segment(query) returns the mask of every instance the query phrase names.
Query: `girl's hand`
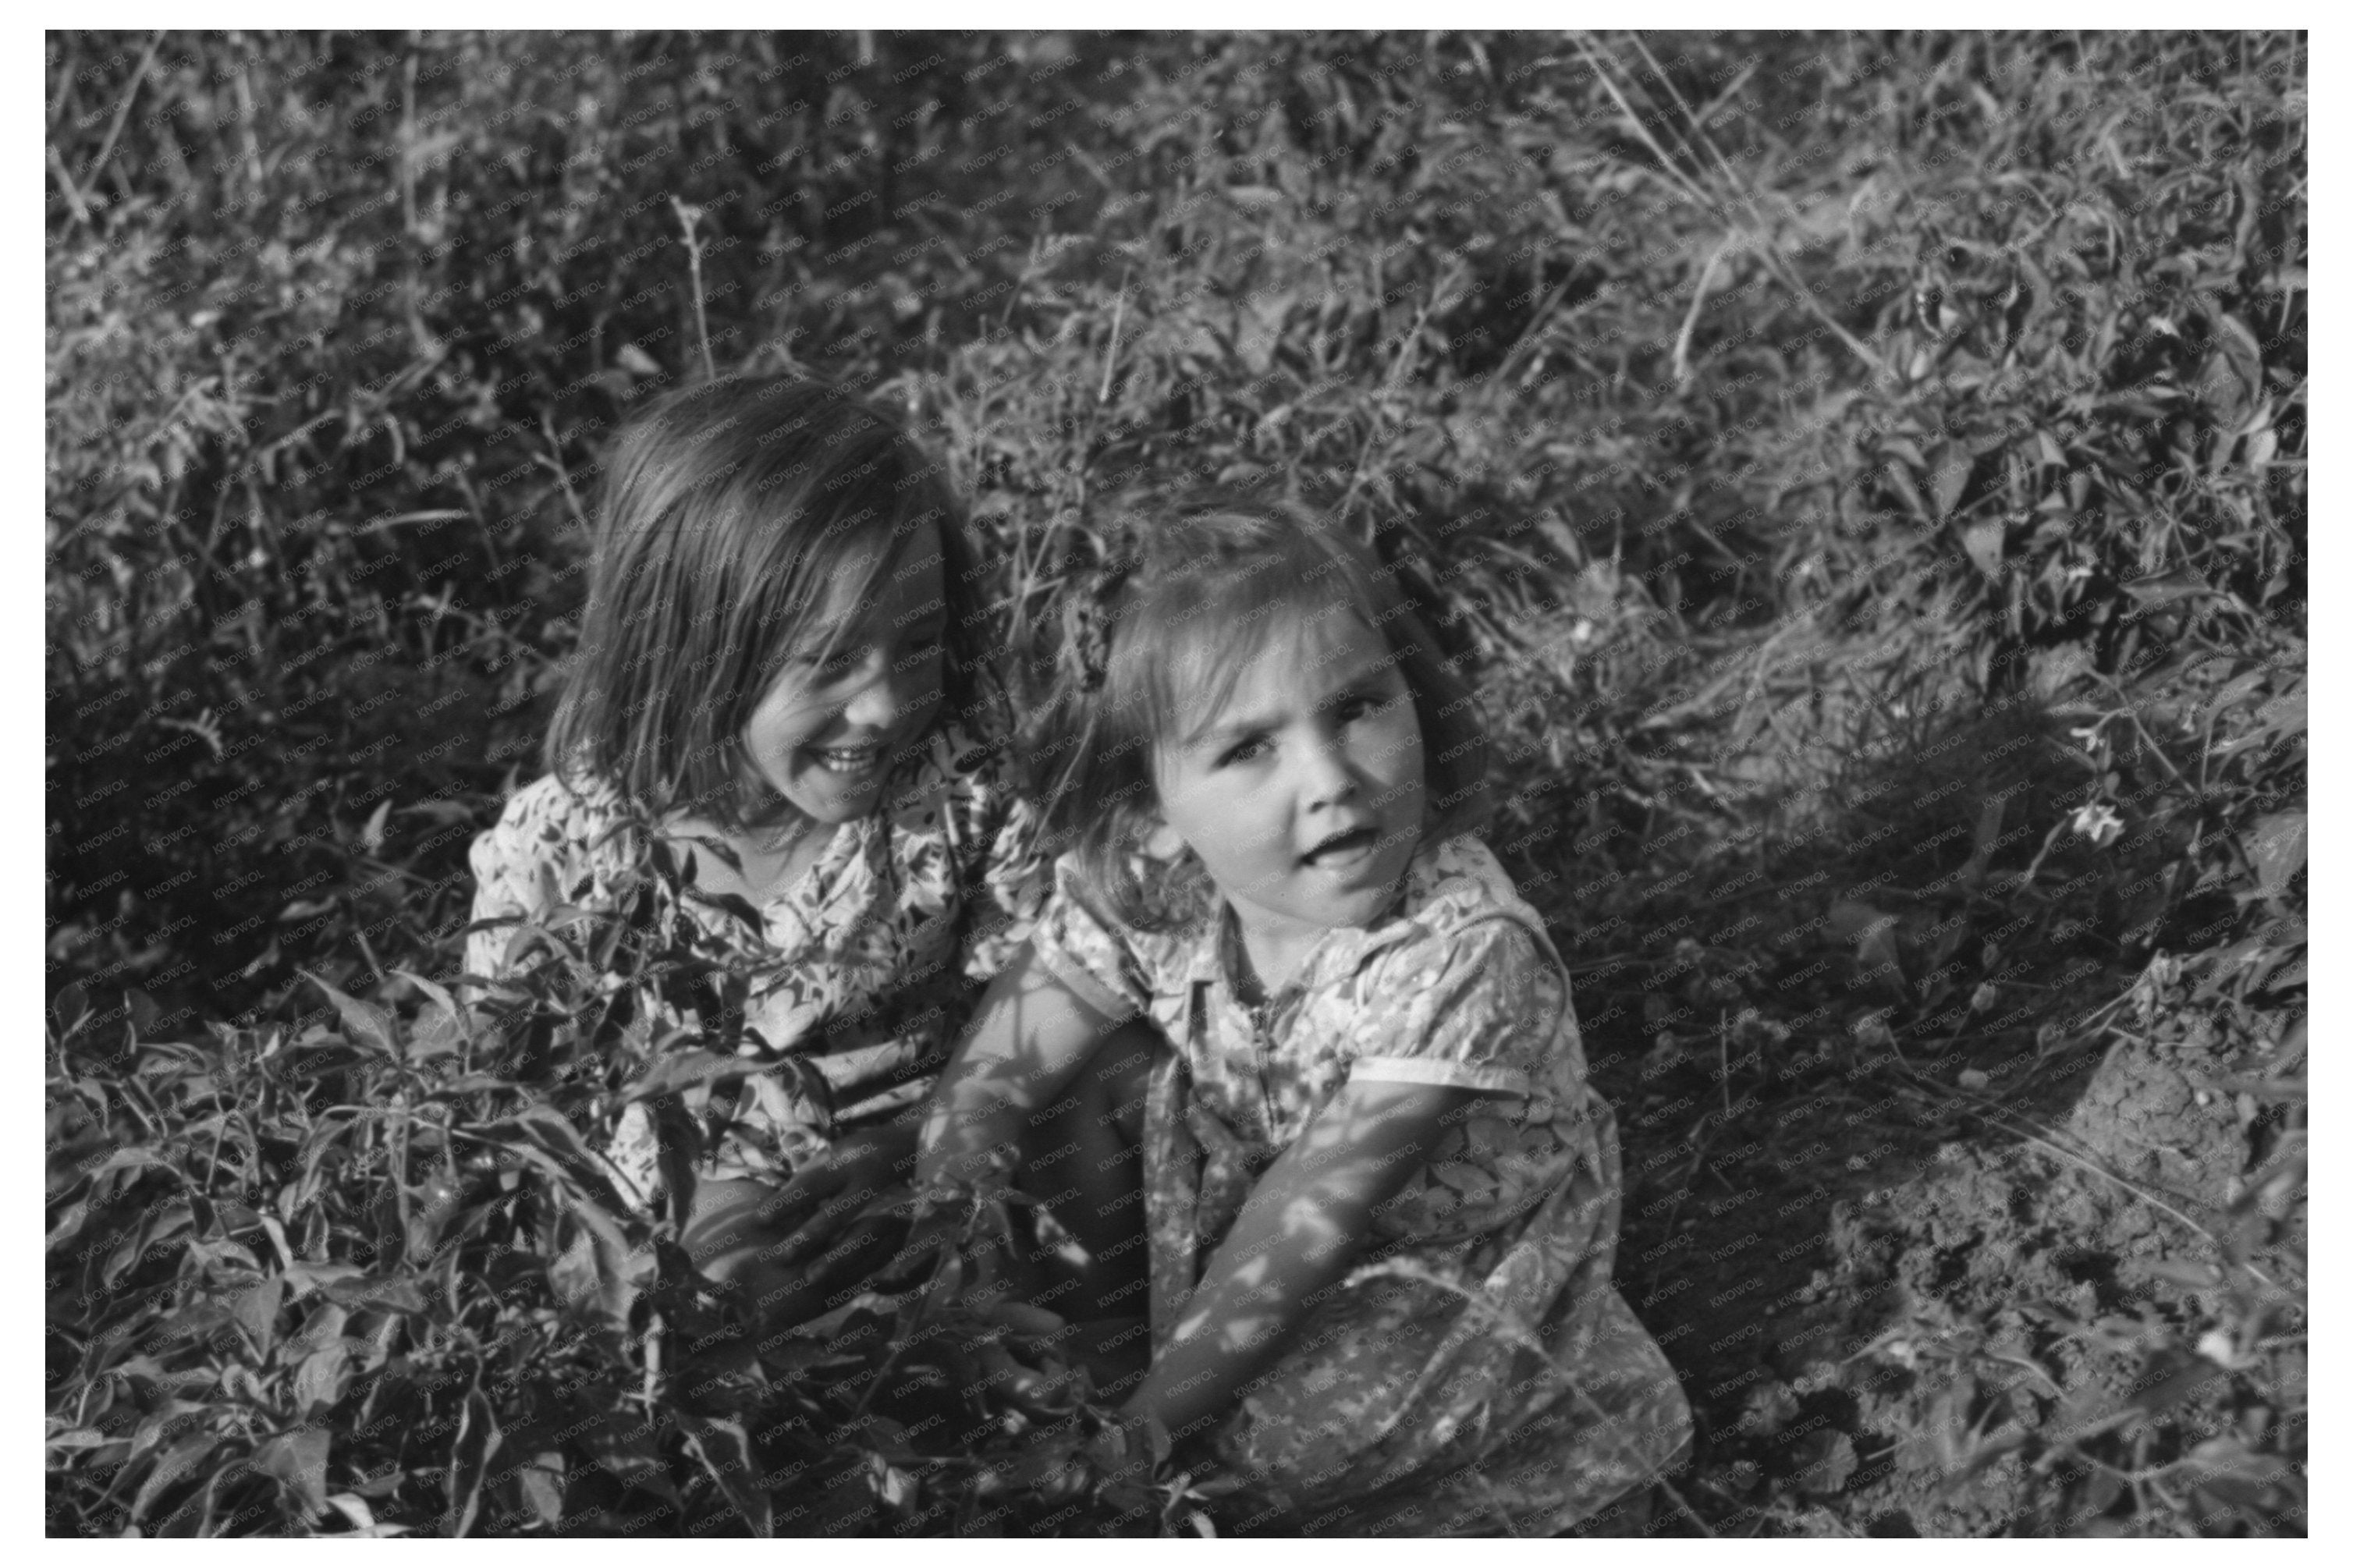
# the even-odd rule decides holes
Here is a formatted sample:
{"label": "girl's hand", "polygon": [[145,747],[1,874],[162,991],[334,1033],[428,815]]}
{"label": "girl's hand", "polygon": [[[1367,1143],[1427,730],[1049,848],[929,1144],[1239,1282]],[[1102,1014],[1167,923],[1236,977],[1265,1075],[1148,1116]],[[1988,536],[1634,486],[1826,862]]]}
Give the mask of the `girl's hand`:
{"label": "girl's hand", "polygon": [[900,1251],[880,1272],[902,1286],[932,1278],[946,1249],[956,1257],[956,1278],[950,1289],[967,1284],[1019,1296],[1027,1293],[1019,1282],[1020,1257],[1004,1205],[1011,1193],[1011,1156],[1008,1151],[963,1163],[971,1173],[961,1177],[943,1177],[917,1189],[898,1212],[907,1226]]}
{"label": "girl's hand", "polygon": [[1155,1419],[1113,1412],[1094,1434],[1056,1433],[1019,1456],[997,1462],[982,1471],[975,1485],[976,1495],[986,1500],[1015,1491],[1029,1491],[1050,1504],[1076,1501],[1099,1486],[1139,1488],[1148,1485],[1166,1465],[1170,1448],[1166,1432]]}
{"label": "girl's hand", "polygon": [[896,1179],[913,1150],[914,1125],[910,1119],[847,1136],[779,1187],[751,1181],[712,1181],[701,1183],[681,1241],[706,1275],[722,1283],[742,1283],[760,1297],[840,1280],[873,1247],[874,1225],[851,1222]]}
{"label": "girl's hand", "polygon": [[802,1264],[786,1267],[762,1264],[746,1272],[743,1279],[759,1320],[771,1326],[804,1323],[843,1304],[898,1255],[906,1231],[902,1218],[889,1215],[859,1218],[842,1229],[833,1246]]}
{"label": "girl's hand", "polygon": [[1116,1413],[1088,1446],[1087,1454],[1091,1464],[1105,1482],[1140,1486],[1149,1483],[1168,1460],[1171,1445],[1166,1428],[1155,1418],[1124,1411]]}

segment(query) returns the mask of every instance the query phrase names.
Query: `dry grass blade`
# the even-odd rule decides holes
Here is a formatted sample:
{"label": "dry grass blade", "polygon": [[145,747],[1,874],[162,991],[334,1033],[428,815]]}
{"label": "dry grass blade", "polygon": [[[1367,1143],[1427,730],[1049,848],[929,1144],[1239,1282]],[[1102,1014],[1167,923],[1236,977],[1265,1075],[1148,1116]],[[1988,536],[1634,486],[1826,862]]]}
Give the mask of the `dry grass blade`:
{"label": "dry grass blade", "polygon": [[[1961,1089],[1955,1089],[1914,1074],[1915,1081],[1932,1092],[1967,1100],[1978,1115],[2069,1164],[2095,1176],[2179,1223],[2212,1247],[2218,1258],[2228,1258],[2228,1251],[2221,1238],[2197,1219],[2112,1169],[2094,1156],[2066,1147],[2056,1131],[2014,1114],[1996,1100]],[[2282,1289],[2281,1283],[2250,1260],[2242,1265],[2259,1280],[2274,1289]]]}
{"label": "dry grass blade", "polygon": [[[1587,1412],[1606,1424],[1613,1418],[1585,1389],[1574,1373],[1561,1365],[1524,1321],[1480,1293],[1420,1265],[1392,1258],[1365,1267],[1350,1275],[1350,1283],[1385,1277],[1406,1279],[1436,1288],[1463,1301],[1474,1320],[1482,1321],[1490,1331],[1536,1356],[1544,1366]],[[1714,1538],[1714,1533],[1671,1483],[1660,1479],[1654,1483],[1666,1492],[1703,1537]]]}
{"label": "dry grass blade", "polygon": [[[1729,1533],[1988,1532],[2278,1533],[2204,1495],[2196,1425],[2270,1414],[2225,1489],[2305,1466],[2301,1310],[2234,1266],[2211,1289],[2207,1231],[2291,1282],[2306,1271],[2301,1015],[2308,980],[2304,625],[2308,616],[2308,49],[2284,32],[1511,35],[180,33],[169,58],[143,30],[52,35],[47,84],[48,910],[52,1167],[84,1167],[93,1201],[50,1213],[51,1268],[101,1294],[52,1299],[50,1528],[113,1534],[121,1513],[277,1534],[341,1527],[319,1498],[252,1463],[256,1412],[301,1410],[335,1477],[382,1476],[352,1524],[430,1533],[453,1479],[414,1439],[480,1379],[500,1432],[472,1532],[735,1530],[711,1483],[740,1457],[707,1404],[809,1398],[826,1415],[766,1445],[826,1533],[1100,1529],[1099,1513],[937,1516],[942,1482],[1002,1455],[957,1363],[1003,1328],[959,1300],[870,1407],[892,1423],[942,1414],[918,1474],[845,1423],[902,1324],[870,1305],[753,1369],[713,1356],[716,1298],[544,1234],[569,1177],[511,1146],[553,1112],[593,1148],[608,1110],[705,1089],[680,1041],[733,1023],[646,1031],[577,974],[620,952],[578,913],[481,931],[571,977],[419,994],[461,960],[474,838],[535,772],[591,565],[584,507],[604,437],[675,376],[820,374],[895,409],[951,467],[976,544],[969,621],[1040,632],[1064,580],[1117,545],[1103,503],[1212,481],[1280,481],[1427,566],[1442,628],[1470,647],[1501,797],[1487,843],[1567,950],[1595,1085],[1621,1110],[1624,1286],[1710,1435],[1682,1491]],[[2107,1291],[2143,1244],[2178,1256],[2129,1353],[2196,1371],[2218,1316],[2230,1378],[2168,1436],[2002,1409],[2133,1488],[2105,1496],[2056,1465],[1982,1471],[1961,1500],[1907,1488],[1906,1453],[1992,1424],[1947,1389],[1843,1383],[1830,1356],[1876,1334],[1880,1284],[1914,1287],[1977,1356],[2025,1301]],[[2120,1018],[2110,985],[2158,950],[2134,994],[2147,1054],[2054,1110]],[[1772,1378],[1825,1425],[1800,1451],[1745,1422]],[[385,1324],[311,1325],[375,1367],[283,1352],[325,1304]],[[161,1363],[192,1413],[121,1394],[135,1356]],[[524,1418],[542,1409],[585,1435],[535,1471]],[[702,976],[683,953],[628,948],[625,983]],[[233,1332],[172,1311],[198,1288],[246,1301]],[[397,1163],[458,1188],[459,1216],[385,1185]],[[376,1010],[321,1020],[304,971]],[[2057,1368],[2068,1404],[2134,1366]],[[1900,1065],[2001,1095],[1990,1111]],[[284,1321],[245,1290],[284,1274]],[[2058,737],[2097,710],[2097,756]]]}
{"label": "dry grass blade", "polygon": [[[164,30],[158,29],[150,39],[120,100],[100,147],[84,171],[79,183],[85,187],[93,186],[111,156],[135,98],[165,35]],[[81,204],[78,198],[74,204],[79,210]]]}
{"label": "dry grass blade", "polygon": [[1702,209],[1723,217],[1810,313],[1878,378],[1884,379],[1891,374],[1883,360],[1833,315],[1780,253],[1761,208],[1699,124],[1637,33],[1633,44],[1666,89],[1691,129],[1678,128],[1678,134],[1688,144],[1705,148],[1725,175],[1734,199],[1751,213],[1755,226],[1745,227],[1733,212],[1733,202],[1714,200],[1694,176],[1687,174],[1651,133],[1612,78],[1586,35],[1580,34],[1577,40],[1591,67],[1678,189]]}

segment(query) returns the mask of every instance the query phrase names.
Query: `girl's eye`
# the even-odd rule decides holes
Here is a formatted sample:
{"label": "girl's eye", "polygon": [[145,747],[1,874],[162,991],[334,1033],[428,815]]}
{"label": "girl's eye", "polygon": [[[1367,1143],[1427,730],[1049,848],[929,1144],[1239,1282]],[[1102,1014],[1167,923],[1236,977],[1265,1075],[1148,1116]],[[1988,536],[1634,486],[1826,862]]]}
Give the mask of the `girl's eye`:
{"label": "girl's eye", "polygon": [[829,683],[837,681],[847,676],[863,661],[866,652],[862,647],[835,650],[830,656],[814,652],[804,657],[801,662],[822,682]]}
{"label": "girl's eye", "polygon": [[1263,738],[1254,736],[1246,738],[1223,752],[1218,759],[1218,765],[1221,767],[1252,760],[1262,753],[1265,743]]}
{"label": "girl's eye", "polygon": [[897,656],[891,668],[894,672],[904,673],[917,668],[936,666],[944,660],[946,652],[944,639],[938,637],[931,637],[905,644],[905,650]]}

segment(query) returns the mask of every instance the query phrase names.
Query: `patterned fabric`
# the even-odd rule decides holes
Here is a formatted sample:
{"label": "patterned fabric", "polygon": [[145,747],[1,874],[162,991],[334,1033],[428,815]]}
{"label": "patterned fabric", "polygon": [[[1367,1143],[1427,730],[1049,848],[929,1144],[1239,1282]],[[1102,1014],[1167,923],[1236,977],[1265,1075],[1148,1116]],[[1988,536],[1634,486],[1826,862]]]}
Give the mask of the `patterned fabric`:
{"label": "patterned fabric", "polygon": [[1419,853],[1392,913],[1372,926],[1330,931],[1281,992],[1253,1009],[1236,996],[1238,935],[1229,910],[1213,929],[1160,934],[1128,931],[1094,910],[1068,861],[1031,939],[1039,963],[1107,1015],[1147,1014],[1176,1047],[1155,1065],[1145,1101],[1145,1192],[1154,1342],[1164,1343],[1208,1259],[1268,1166],[1347,1081],[1414,1082],[1482,1091],[1443,1131],[1420,1170],[1378,1214],[1366,1259],[1302,1322],[1287,1351],[1208,1437],[1230,1523],[1284,1533],[1554,1533],[1660,1473],[1690,1441],[1689,1407],[1669,1364],[1611,1283],[1620,1180],[1613,1120],[1587,1078],[1564,967],[1534,914],[1482,843],[1461,837]]}
{"label": "patterned fabric", "polygon": [[[981,984],[1016,953],[1050,881],[1032,811],[1013,788],[1003,752],[947,729],[891,784],[882,809],[836,828],[809,869],[760,909],[760,931],[698,904],[663,908],[663,919],[686,918],[697,949],[750,984],[743,1052],[769,1068],[746,1080],[731,1103],[703,1106],[710,1134],[703,1174],[778,1181],[850,1126],[923,1098]],[[519,791],[470,852],[477,885],[473,919],[518,914],[539,920],[565,903],[596,910],[613,908],[615,883],[648,852],[609,783],[547,776]],[[654,1124],[642,1101],[627,1108],[607,1152],[625,1194],[648,1206],[661,1187]],[[488,978],[505,974],[512,929],[479,931],[469,940],[467,970]]]}

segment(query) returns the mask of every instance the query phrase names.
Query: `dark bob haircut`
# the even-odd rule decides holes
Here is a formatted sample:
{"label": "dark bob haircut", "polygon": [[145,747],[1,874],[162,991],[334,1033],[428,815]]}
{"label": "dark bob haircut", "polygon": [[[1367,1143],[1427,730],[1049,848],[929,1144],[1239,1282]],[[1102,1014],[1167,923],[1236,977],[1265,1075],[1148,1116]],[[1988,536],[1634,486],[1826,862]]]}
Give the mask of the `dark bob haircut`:
{"label": "dark bob haircut", "polygon": [[667,393],[618,430],[599,492],[587,604],[576,654],[546,742],[546,764],[567,777],[600,776],[650,813],[691,808],[735,831],[765,820],[780,806],[748,768],[739,737],[785,662],[799,652],[833,653],[805,646],[829,606],[871,599],[911,543],[934,531],[941,550],[947,613],[943,722],[972,715],[983,698],[985,609],[962,510],[944,473],[899,421],[841,388],[798,376],[733,376]]}
{"label": "dark bob haircut", "polygon": [[1162,519],[1130,519],[1114,570],[1064,590],[1048,705],[1025,737],[1025,756],[1052,842],[1072,852],[1086,885],[1117,918],[1145,931],[1190,925],[1214,910],[1206,876],[1191,853],[1156,881],[1139,874],[1136,851],[1157,819],[1155,752],[1211,721],[1289,610],[1311,618],[1351,614],[1381,637],[1410,690],[1423,742],[1430,814],[1426,840],[1479,828],[1491,810],[1486,780],[1487,743],[1473,696],[1432,632],[1440,611],[1426,584],[1407,567],[1381,563],[1367,545],[1292,500],[1222,497]]}

